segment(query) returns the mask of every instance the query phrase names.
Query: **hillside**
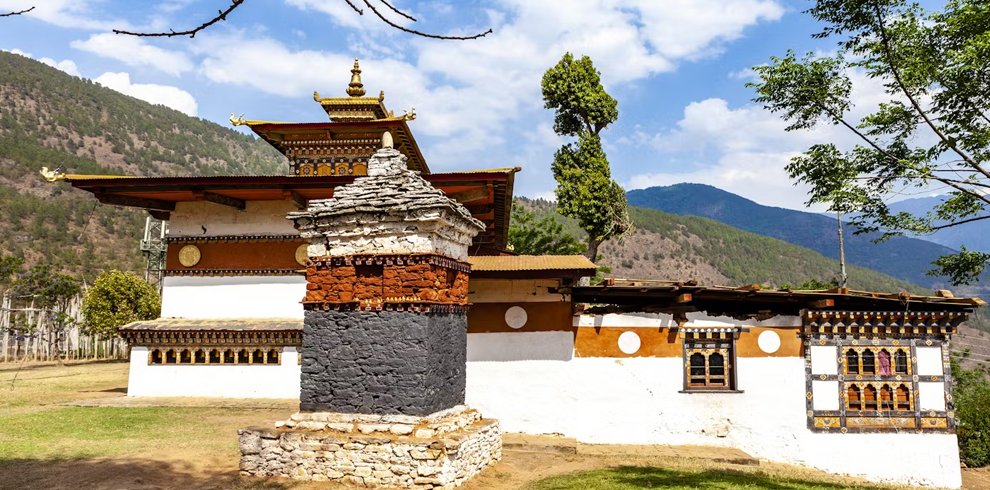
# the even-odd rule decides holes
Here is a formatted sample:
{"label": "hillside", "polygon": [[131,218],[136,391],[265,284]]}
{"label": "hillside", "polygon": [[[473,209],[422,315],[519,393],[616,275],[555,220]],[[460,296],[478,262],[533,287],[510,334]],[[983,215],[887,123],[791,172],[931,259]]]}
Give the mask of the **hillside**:
{"label": "hillside", "polygon": [[22,56],[0,51],[0,211],[0,252],[23,255],[29,264],[45,261],[55,264],[66,272],[90,278],[107,266],[141,271],[143,265],[138,246],[146,215],[137,210],[98,205],[91,195],[65,186],[45,184],[37,172],[43,167],[61,167],[66,173],[142,175],[146,176],[268,174],[285,173],[284,158],[264,142],[213,123],[132,98]]}
{"label": "hillside", "polygon": [[[712,219],[751,232],[771,237],[814,250],[830,258],[838,258],[838,242],[835,219],[819,214],[765,206],[714,187],[698,184],[679,184],[671,186],[634,190],[628,193],[629,204],[681,215],[693,215]],[[910,237],[895,237],[883,243],[873,243],[878,234],[854,234],[847,229],[845,249],[848,263],[879,271],[909,282],[930,287],[946,287],[946,281],[942,278],[928,276],[924,273],[932,268],[931,262],[936,258],[955,251],[942,245]]]}
{"label": "hillside", "polygon": [[[603,246],[599,263],[611,267],[610,277],[671,280],[695,280],[708,285],[740,285],[758,283],[772,286],[797,285],[810,279],[827,280],[834,278],[838,269],[837,262],[814,251],[775,239],[748,232],[705,218],[675,215],[649,209],[630,207],[630,213],[636,229],[620,239],[606,242]],[[864,268],[854,266],[849,268],[849,284],[853,289],[926,292],[904,281]],[[552,214],[564,224],[567,231],[584,239],[584,235],[573,220],[557,215],[553,204],[547,201],[518,198],[516,202],[540,215]]]}

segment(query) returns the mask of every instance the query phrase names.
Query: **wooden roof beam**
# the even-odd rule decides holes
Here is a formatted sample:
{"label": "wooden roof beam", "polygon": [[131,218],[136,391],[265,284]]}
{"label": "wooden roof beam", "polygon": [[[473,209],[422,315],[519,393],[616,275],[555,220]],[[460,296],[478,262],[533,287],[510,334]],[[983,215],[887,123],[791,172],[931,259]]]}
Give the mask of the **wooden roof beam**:
{"label": "wooden roof beam", "polygon": [[488,198],[490,194],[489,188],[486,184],[481,187],[448,194],[448,197],[462,203],[475,201]]}
{"label": "wooden roof beam", "polygon": [[170,218],[170,212],[165,211],[153,210],[147,210],[149,215],[154,218],[161,221],[168,221]]}
{"label": "wooden roof beam", "polygon": [[101,203],[121,206],[136,207],[159,211],[175,211],[175,202],[146,198],[128,196],[113,194],[95,193],[95,195]]}
{"label": "wooden roof beam", "polygon": [[242,211],[246,209],[246,204],[245,200],[223,195],[208,191],[193,191],[194,196],[201,199],[218,204],[235,208]]}
{"label": "wooden roof beam", "polygon": [[288,191],[283,191],[284,198],[288,198],[292,200],[294,204],[297,208],[302,210],[308,208],[308,199],[299,193],[295,191]]}

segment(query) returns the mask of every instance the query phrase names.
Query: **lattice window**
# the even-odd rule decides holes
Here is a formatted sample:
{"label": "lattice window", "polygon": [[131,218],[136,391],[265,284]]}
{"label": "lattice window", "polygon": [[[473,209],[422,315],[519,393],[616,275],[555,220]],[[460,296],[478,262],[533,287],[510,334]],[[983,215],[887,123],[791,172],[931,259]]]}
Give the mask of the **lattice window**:
{"label": "lattice window", "polygon": [[207,364],[211,365],[236,364],[279,365],[282,359],[281,348],[273,348],[257,347],[232,349],[212,348],[207,347],[201,348],[190,347],[186,348],[166,348],[154,348],[149,351],[149,364],[156,365],[175,364],[186,365]]}
{"label": "lattice window", "polygon": [[847,383],[846,387],[845,408],[851,411],[878,411],[882,412],[901,411],[913,411],[911,392],[906,383],[897,385],[886,383]]}
{"label": "lattice window", "polygon": [[730,334],[727,339],[685,339],[685,391],[735,391],[735,371],[733,349],[733,339]]}

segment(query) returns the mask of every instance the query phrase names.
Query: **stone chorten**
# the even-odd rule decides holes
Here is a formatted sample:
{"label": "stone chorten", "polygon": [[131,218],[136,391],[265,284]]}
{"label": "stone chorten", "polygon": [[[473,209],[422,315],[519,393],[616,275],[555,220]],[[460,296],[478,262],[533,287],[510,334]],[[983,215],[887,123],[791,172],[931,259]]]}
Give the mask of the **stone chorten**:
{"label": "stone chorten", "polygon": [[470,242],[485,227],[462,205],[444,195],[414,171],[407,170],[406,157],[393,148],[387,132],[382,147],[369,160],[368,175],[336,189],[333,198],[310,202],[307,210],[288,214],[309,244],[301,375],[300,411],[274,430],[250,428],[241,430],[242,473],[263,476],[279,475],[320,480],[343,480],[357,484],[424,488],[456,486],[501,457],[501,434],[496,420],[482,419],[478,412],[464,406],[469,265],[465,261]]}

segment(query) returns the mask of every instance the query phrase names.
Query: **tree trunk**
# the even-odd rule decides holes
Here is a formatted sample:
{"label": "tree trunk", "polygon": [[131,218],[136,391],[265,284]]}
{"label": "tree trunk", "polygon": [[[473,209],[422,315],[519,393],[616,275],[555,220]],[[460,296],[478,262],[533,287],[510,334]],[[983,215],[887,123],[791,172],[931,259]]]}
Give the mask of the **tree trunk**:
{"label": "tree trunk", "polygon": [[595,262],[598,253],[598,249],[602,241],[589,236],[588,245],[587,255],[589,259],[593,262]]}

